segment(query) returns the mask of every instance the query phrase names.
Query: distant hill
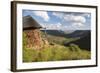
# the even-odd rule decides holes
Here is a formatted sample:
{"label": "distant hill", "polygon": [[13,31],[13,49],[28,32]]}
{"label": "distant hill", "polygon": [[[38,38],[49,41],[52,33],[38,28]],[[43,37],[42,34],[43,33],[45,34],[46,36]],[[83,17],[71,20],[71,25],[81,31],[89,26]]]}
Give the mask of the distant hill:
{"label": "distant hill", "polygon": [[[56,36],[67,37],[72,38],[83,37],[89,34],[90,32],[90,30],[78,30],[74,31],[70,30],[63,31],[59,30],[46,30],[46,32],[47,34]],[[45,32],[45,30],[40,30],[43,32]],[[70,33],[70,31],[71,31],[71,32]]]}
{"label": "distant hill", "polygon": [[90,52],[91,48],[91,34],[89,33],[86,35],[85,35],[79,39],[78,40],[67,43],[63,44],[66,46],[70,45],[72,43],[76,44],[77,46],[78,44],[81,49],[89,50]]}
{"label": "distant hill", "polygon": [[67,37],[71,37],[75,38],[76,37],[80,37],[81,38],[86,36],[90,34],[90,30],[77,30],[69,34],[67,34]]}
{"label": "distant hill", "polygon": [[[80,48],[88,50],[91,50],[91,34],[90,30],[77,30],[70,33],[69,34],[69,30],[67,34],[67,31],[51,30],[46,30],[47,34],[49,39],[58,43],[62,43],[63,45],[68,46],[72,43],[77,44],[75,45],[79,45]],[[44,30],[41,31],[44,32]]]}
{"label": "distant hill", "polygon": [[[57,30],[46,30],[46,33],[50,35],[57,36],[62,36],[63,37],[67,35],[61,31]],[[45,32],[45,30],[40,30],[43,32]]]}

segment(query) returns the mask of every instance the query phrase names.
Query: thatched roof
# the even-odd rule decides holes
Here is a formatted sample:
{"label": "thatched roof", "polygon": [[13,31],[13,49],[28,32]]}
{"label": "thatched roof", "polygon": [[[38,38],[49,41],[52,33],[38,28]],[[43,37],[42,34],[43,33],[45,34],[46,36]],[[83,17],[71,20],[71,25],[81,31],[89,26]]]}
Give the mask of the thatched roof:
{"label": "thatched roof", "polygon": [[43,27],[34,19],[30,16],[28,15],[29,16],[24,16],[23,19],[23,28],[24,30],[29,29],[27,30],[34,29],[38,29]]}

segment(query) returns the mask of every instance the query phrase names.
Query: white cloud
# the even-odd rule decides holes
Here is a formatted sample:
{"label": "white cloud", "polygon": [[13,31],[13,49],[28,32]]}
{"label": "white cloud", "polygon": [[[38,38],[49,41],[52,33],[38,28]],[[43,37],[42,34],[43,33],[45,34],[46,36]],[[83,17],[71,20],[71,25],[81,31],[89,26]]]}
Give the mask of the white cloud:
{"label": "white cloud", "polygon": [[63,17],[63,13],[53,12],[52,15],[57,16],[55,17],[62,18]]}
{"label": "white cloud", "polygon": [[[85,16],[88,16],[89,18],[90,14],[87,14],[87,13],[83,15],[84,14],[80,15],[68,14],[59,13],[57,12],[53,12],[53,15],[63,20],[64,21],[70,23],[68,24],[72,24],[67,26],[72,26],[77,28],[78,27],[84,27],[85,25],[86,20]],[[65,26],[64,26],[61,28],[69,28]]]}
{"label": "white cloud", "polygon": [[70,27],[70,26],[75,29],[80,29],[81,27],[81,29],[85,27],[86,25],[86,18],[84,16],[80,15],[78,15],[68,14],[64,16],[64,19],[67,23],[68,21],[70,25],[67,26]]}
{"label": "white cloud", "polygon": [[60,18],[64,19],[66,21],[72,22],[85,23],[86,22],[86,18],[84,16],[90,17],[90,14],[86,14],[88,13],[80,15],[67,14],[60,13],[56,12],[53,12],[53,15]]}
{"label": "white cloud", "polygon": [[44,25],[46,24],[41,24],[43,28],[54,30],[61,29],[61,25],[63,25],[61,23],[57,23],[55,24],[48,24]]}
{"label": "white cloud", "polygon": [[56,26],[58,28],[60,28],[62,24],[61,23],[57,23]]}
{"label": "white cloud", "polygon": [[73,23],[72,26],[77,27],[84,27],[84,24],[82,23]]}
{"label": "white cloud", "polygon": [[85,23],[86,21],[85,17],[81,16],[74,16],[73,19],[75,22]]}
{"label": "white cloud", "polygon": [[81,15],[89,18],[91,17],[91,14],[89,13],[85,13]]}
{"label": "white cloud", "polygon": [[33,13],[37,16],[41,17],[42,18],[46,21],[48,21],[50,18],[47,12],[45,11],[33,11]]}
{"label": "white cloud", "polygon": [[65,15],[64,18],[65,21],[73,22],[77,23],[75,22],[80,23],[85,23],[86,21],[85,17],[80,15],[74,16],[76,15],[68,14],[70,15]]}
{"label": "white cloud", "polygon": [[60,29],[62,24],[60,23],[56,23],[58,24],[49,24],[47,25],[47,29]]}
{"label": "white cloud", "polygon": [[[89,29],[89,25],[88,27],[86,21],[87,23],[86,18],[86,17],[90,17],[91,15],[88,13],[80,14],[74,15],[76,14],[66,14],[58,12],[54,12],[51,14],[61,19],[62,21],[55,24],[51,24],[53,23],[49,24],[44,25],[44,24],[42,25],[48,29],[55,30],[59,29],[63,30],[64,29],[68,29],[70,30],[73,29],[71,30],[76,29],[81,29],[79,30],[84,29]],[[66,24],[63,24],[64,23]]]}

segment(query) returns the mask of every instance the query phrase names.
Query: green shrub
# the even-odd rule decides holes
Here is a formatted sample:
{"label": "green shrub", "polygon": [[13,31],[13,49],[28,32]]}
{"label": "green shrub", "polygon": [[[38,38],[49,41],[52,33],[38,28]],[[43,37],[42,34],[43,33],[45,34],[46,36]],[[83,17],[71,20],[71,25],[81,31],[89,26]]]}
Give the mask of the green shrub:
{"label": "green shrub", "polygon": [[81,52],[81,50],[78,45],[74,44],[70,44],[70,50],[78,52]]}
{"label": "green shrub", "polygon": [[60,60],[64,60],[65,59],[65,55],[66,57],[68,52],[67,49],[68,48],[60,47],[59,46],[54,48],[53,48],[52,52],[53,56],[53,60],[55,61]]}
{"label": "green shrub", "polygon": [[83,59],[90,59],[91,55],[89,51],[84,50],[80,49],[78,45],[74,44],[70,44],[70,50],[71,50],[70,54],[71,52],[70,59],[74,60]]}
{"label": "green shrub", "polygon": [[23,43],[22,41],[23,45],[23,48],[25,48],[27,43],[27,40],[26,35],[27,34],[23,33]]}
{"label": "green shrub", "polygon": [[85,50],[84,49],[81,53],[82,58],[85,59],[91,59],[91,52]]}
{"label": "green shrub", "polygon": [[37,60],[38,56],[38,52],[32,49],[28,48],[24,48],[23,51],[23,62],[32,62]]}
{"label": "green shrub", "polygon": [[52,49],[49,48],[41,50],[39,54],[38,61],[51,61],[53,56],[52,51]]}

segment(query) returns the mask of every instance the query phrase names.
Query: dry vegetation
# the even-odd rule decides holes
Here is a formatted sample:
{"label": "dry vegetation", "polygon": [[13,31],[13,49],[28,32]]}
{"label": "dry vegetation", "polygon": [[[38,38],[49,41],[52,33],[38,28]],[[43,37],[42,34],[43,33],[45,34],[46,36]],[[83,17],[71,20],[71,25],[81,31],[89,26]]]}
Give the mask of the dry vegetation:
{"label": "dry vegetation", "polygon": [[[56,43],[48,44],[44,44],[41,50],[31,49],[33,48],[27,48],[26,46],[27,42],[26,44],[27,38],[26,40],[25,32],[23,35],[23,62],[32,62],[47,61],[54,61],[69,60],[75,60],[86,59],[90,59],[91,58],[91,54],[90,51],[85,50],[81,49],[78,45],[74,44],[70,44],[70,45],[66,47],[62,45]],[[51,41],[53,41],[52,38]]]}

